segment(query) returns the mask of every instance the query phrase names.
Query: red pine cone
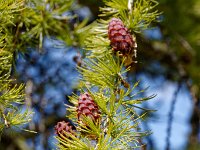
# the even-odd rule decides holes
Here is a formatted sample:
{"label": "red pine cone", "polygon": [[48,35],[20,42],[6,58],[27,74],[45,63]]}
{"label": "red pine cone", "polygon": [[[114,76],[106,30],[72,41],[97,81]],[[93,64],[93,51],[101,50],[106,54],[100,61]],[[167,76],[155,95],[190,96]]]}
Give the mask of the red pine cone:
{"label": "red pine cone", "polygon": [[133,54],[133,48],[134,48],[136,43],[134,42],[132,37],[127,28],[126,28],[121,20],[116,18],[114,18],[109,22],[108,31],[108,35],[110,42],[111,40],[111,45],[113,49],[115,52],[119,51],[120,53],[124,55]]}
{"label": "red pine cone", "polygon": [[[94,123],[97,123],[100,119],[100,112],[97,105],[89,94],[87,92],[85,93],[80,95],[78,101],[79,99],[77,111],[78,115],[78,118],[79,122],[83,123],[83,122],[82,118],[84,114],[87,117],[91,118]],[[86,124],[85,122],[84,124]]]}
{"label": "red pine cone", "polygon": [[67,134],[64,134],[64,132],[68,134],[75,135],[75,132],[72,128],[72,127],[69,122],[61,121],[62,122],[58,122],[54,129],[55,129],[55,133],[59,136],[62,134],[64,136]]}

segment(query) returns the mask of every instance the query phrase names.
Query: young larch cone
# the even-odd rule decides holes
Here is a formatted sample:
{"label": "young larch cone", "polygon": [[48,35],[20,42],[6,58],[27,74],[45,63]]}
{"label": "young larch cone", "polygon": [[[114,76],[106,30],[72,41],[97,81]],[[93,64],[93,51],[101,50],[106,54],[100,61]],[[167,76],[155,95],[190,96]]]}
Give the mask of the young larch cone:
{"label": "young larch cone", "polygon": [[[131,59],[126,61],[132,61],[132,57],[134,53],[134,49],[136,46],[136,42],[134,41],[132,36],[121,20],[116,18],[111,18],[113,19],[109,22],[108,29],[108,37],[111,43],[110,44],[112,48],[115,53],[119,51],[121,55],[125,56],[127,59]],[[132,62],[128,62],[126,63],[130,63]]]}
{"label": "young larch cone", "polygon": [[89,117],[95,124],[99,122],[100,118],[100,113],[99,109],[97,105],[89,94],[87,92],[85,93],[80,95],[78,101],[77,114],[78,112],[78,121],[83,124],[87,126],[87,123],[85,122],[83,122],[83,116]]}
{"label": "young larch cone", "polygon": [[55,133],[59,136],[62,137],[59,135],[62,135],[66,137],[67,137],[67,134],[75,135],[75,131],[71,128],[73,128],[70,124],[69,122],[61,121],[62,122],[58,122],[54,129],[55,129]]}

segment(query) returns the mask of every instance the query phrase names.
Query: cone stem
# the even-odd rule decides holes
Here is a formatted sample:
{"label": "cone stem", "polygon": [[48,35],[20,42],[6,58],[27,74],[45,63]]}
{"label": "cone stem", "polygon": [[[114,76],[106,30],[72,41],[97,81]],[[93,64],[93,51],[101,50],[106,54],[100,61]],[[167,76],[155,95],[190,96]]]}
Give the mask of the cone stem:
{"label": "cone stem", "polygon": [[130,12],[132,11],[134,0],[128,0],[128,8]]}

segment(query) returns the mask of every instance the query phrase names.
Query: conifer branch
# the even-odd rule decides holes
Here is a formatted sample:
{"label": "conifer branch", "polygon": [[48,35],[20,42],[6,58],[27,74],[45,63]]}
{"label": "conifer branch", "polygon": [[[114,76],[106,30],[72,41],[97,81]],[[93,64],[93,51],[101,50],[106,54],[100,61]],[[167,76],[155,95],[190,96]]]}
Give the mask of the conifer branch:
{"label": "conifer branch", "polygon": [[[81,23],[77,23],[77,26],[72,25],[72,19],[78,16],[72,15],[62,15],[66,12],[73,10],[74,0],[50,0],[52,1],[47,0],[43,1],[39,0],[7,0],[5,1],[1,0],[0,3],[0,67],[0,104],[2,112],[0,115],[1,120],[0,125],[1,132],[7,126],[20,128],[24,124],[29,122],[32,115],[32,113],[27,107],[25,111],[19,109],[24,103],[24,84],[18,84],[17,82],[11,74],[11,69],[13,73],[14,72],[16,57],[19,51],[23,53],[28,51],[27,49],[43,50],[43,43],[45,37],[56,37],[62,40],[70,46],[71,45],[75,46],[82,45],[81,43],[84,39],[82,32],[83,27],[87,24],[87,20]],[[84,31],[88,29],[86,27]],[[22,129],[27,131],[27,129]]]}
{"label": "conifer branch", "polygon": [[[112,22],[113,24],[117,22],[127,36],[130,34],[127,30],[131,30],[131,33],[140,31],[143,29],[147,28],[150,23],[160,14],[152,9],[158,4],[152,0],[138,0],[134,1],[126,0],[104,0],[106,6],[100,9],[102,13],[98,16],[102,17],[91,25],[89,32],[87,29],[88,35],[85,41],[85,48],[89,53],[83,61],[83,65],[77,68],[81,74],[79,88],[81,93],[87,92],[79,96],[75,94],[69,98],[72,105],[67,105],[67,109],[70,113],[69,117],[75,124],[77,134],[74,136],[68,131],[69,138],[63,136],[57,139],[63,147],[59,147],[62,149],[76,149],[78,145],[73,142],[80,143],[84,142],[84,148],[88,150],[88,148],[101,150],[102,149],[133,149],[141,146],[140,141],[141,138],[150,134],[150,131],[138,131],[138,127],[141,121],[146,117],[148,113],[153,111],[141,107],[136,105],[153,98],[155,95],[142,98],[134,98],[139,94],[145,90],[142,90],[135,94],[133,94],[138,85],[138,82],[134,84],[132,83],[128,83],[125,79],[126,73],[130,70],[126,65],[127,57],[121,56],[119,51],[114,53],[114,49],[108,34],[110,34],[108,28],[111,18],[115,18]],[[145,112],[142,114],[137,114],[136,108],[142,109]],[[134,38],[129,37],[128,39],[133,41],[136,42]],[[122,20],[116,19],[116,18],[120,18]],[[130,47],[134,49],[136,47]],[[128,29],[125,28],[126,25]]]}

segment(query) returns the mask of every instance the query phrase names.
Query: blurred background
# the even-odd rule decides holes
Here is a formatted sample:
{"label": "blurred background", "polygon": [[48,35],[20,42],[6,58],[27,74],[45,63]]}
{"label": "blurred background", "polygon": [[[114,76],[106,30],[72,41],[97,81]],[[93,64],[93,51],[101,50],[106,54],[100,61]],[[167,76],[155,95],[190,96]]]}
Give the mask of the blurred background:
{"label": "blurred background", "polygon": [[[144,108],[158,110],[153,113],[145,120],[141,126],[142,130],[151,130],[152,134],[144,139],[143,143],[147,144],[147,150],[200,150],[200,51],[200,0],[158,0],[159,4],[156,9],[162,13],[158,19],[158,21],[151,24],[149,29],[136,34],[137,44],[138,44],[137,53],[137,59],[138,63],[133,66],[131,70],[127,75],[130,82],[141,80],[138,88],[142,89],[149,87],[147,91],[141,95],[146,96],[153,94],[157,95],[155,98],[142,104]],[[27,53],[18,53],[16,63],[16,74],[18,81],[26,84],[26,103],[32,107],[35,113],[32,122],[26,126],[31,130],[37,131],[37,134],[27,132],[13,133],[3,133],[7,135],[1,137],[0,149],[4,150],[16,150],[14,149],[27,150],[31,149],[38,150],[42,150],[55,149],[54,127],[58,121],[66,120],[66,108],[64,104],[67,104],[68,97],[72,92],[76,92],[76,87],[79,75],[76,69],[77,61],[84,51],[81,48],[68,46],[61,41],[53,37],[46,37],[43,43],[44,51],[41,53],[33,49],[28,49]],[[88,17],[89,20],[88,24],[98,18],[99,11],[99,7],[103,6],[103,2],[98,0],[78,0],[76,4],[78,8],[65,14],[75,14],[78,16],[76,21],[81,21]]]}

